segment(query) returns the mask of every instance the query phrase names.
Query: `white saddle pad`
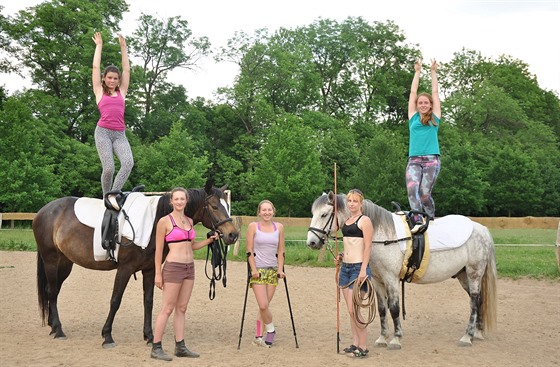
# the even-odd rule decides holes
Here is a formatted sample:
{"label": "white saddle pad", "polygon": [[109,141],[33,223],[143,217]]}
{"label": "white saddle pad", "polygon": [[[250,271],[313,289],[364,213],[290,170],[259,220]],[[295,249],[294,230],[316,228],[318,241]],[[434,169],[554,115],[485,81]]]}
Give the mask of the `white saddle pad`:
{"label": "white saddle pad", "polygon": [[[438,251],[460,247],[466,242],[471,235],[473,230],[473,222],[467,217],[459,215],[448,215],[434,220],[430,222],[427,231],[429,240],[430,252]],[[398,238],[403,238],[407,236],[405,229],[405,225],[399,215],[392,214],[393,219]],[[399,245],[404,254],[406,248],[406,241],[400,241]]]}
{"label": "white saddle pad", "polygon": [[[119,212],[118,218],[119,228],[119,241],[123,236],[142,248],[146,248],[150,240],[154,223],[158,202],[161,196],[145,196],[144,194],[135,192],[129,194],[123,208],[129,218],[130,223],[125,219],[123,211]],[[83,197],[77,200],[74,206],[75,213],[79,221],[85,225],[94,229],[93,244],[92,243],[95,261],[104,261],[109,259],[107,252],[101,245],[102,239],[102,231],[101,227],[104,215],[106,209],[103,200]],[[115,250],[115,258],[118,259],[118,255],[119,245]]]}

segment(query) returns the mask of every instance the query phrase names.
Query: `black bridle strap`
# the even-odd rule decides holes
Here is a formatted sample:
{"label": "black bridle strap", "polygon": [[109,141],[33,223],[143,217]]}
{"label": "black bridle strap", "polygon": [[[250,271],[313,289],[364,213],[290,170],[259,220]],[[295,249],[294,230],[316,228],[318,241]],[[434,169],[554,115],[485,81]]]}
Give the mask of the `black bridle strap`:
{"label": "black bridle strap", "polygon": [[[317,236],[319,240],[322,245],[325,244],[332,229],[332,228],[334,221],[334,212],[331,212],[331,214],[327,222],[322,229],[311,227],[308,228],[308,231],[312,232],[315,236]],[[321,235],[317,234],[320,233]],[[327,229],[328,226],[328,231]]]}
{"label": "black bridle strap", "polygon": [[[219,240],[214,240],[211,245],[208,246],[207,257],[206,255],[205,273],[206,277],[210,280],[209,299],[212,300],[215,298],[215,289],[216,281],[221,279],[224,287],[226,287],[227,281],[226,273],[227,267],[227,247],[220,236]],[[212,231],[219,231],[218,227],[226,223],[234,221],[231,217],[225,219],[218,222],[208,207],[209,203],[209,199],[213,195],[208,195],[205,200],[204,213],[210,218],[212,225]],[[212,252],[212,259],[211,263],[212,269],[212,276],[210,277],[207,270],[208,263],[210,259],[210,252]],[[219,259],[219,264],[214,260],[217,256]]]}
{"label": "black bridle strap", "polygon": [[401,239],[390,240],[376,241],[372,241],[372,243],[378,243],[382,244],[387,245],[394,243],[397,243],[401,241],[411,240],[412,238],[410,235],[409,237],[399,238]]}

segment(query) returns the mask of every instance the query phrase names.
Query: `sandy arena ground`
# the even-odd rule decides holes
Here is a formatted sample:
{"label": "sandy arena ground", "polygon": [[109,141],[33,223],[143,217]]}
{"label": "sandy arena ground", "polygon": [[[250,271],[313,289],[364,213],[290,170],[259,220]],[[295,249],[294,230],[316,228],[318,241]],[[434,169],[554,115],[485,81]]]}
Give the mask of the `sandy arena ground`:
{"label": "sandy arena ground", "polygon": [[[323,269],[286,266],[288,285],[299,348],[295,346],[284,284],[282,281],[271,305],[278,334],[274,345],[270,350],[252,345],[256,315],[256,303],[250,290],[241,347],[237,351],[245,290],[245,263],[228,262],[227,287],[218,284],[214,301],[208,299],[209,282],[204,275],[204,262],[196,261],[196,283],[187,314],[185,329],[187,345],[202,355],[199,359],[176,358],[169,363],[150,359],[150,349],[142,339],[142,298],[141,273],[137,282],[131,279],[113,326],[113,335],[118,347],[107,350],[102,348],[101,329],[107,316],[115,272],[92,271],[76,266],[63,286],[59,299],[59,311],[67,340],[53,340],[49,335],[50,327],[42,327],[38,310],[36,284],[36,252],[0,252],[0,308],[2,312],[0,335],[0,366],[110,366],[114,367],[137,366],[170,366],[189,365],[222,367],[231,366],[351,366],[360,365],[383,366],[490,366],[494,367],[533,366],[560,366],[560,282],[525,280],[498,280],[498,330],[483,341],[475,341],[473,347],[460,347],[456,344],[465,331],[469,310],[469,298],[454,279],[432,285],[409,285],[405,291],[407,318],[403,322],[404,336],[401,350],[395,351],[372,347],[379,332],[379,319],[368,327],[369,357],[363,360],[336,353],[336,287],[334,281],[334,269]],[[340,306],[341,349],[350,344],[349,322],[343,300]],[[173,353],[173,337],[170,320],[163,341],[164,349]],[[155,290],[154,319],[160,309],[161,291]]]}

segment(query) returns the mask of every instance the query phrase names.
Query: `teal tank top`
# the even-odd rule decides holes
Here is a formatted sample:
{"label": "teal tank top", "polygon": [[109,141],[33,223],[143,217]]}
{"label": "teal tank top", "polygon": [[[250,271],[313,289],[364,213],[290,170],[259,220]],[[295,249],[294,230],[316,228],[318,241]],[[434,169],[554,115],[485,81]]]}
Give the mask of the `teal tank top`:
{"label": "teal tank top", "polygon": [[436,127],[431,124],[426,126],[421,124],[420,115],[417,111],[409,121],[409,157],[428,155],[440,155],[440,152],[438,138],[438,133],[440,120],[437,116],[433,115],[434,119],[437,123]]}

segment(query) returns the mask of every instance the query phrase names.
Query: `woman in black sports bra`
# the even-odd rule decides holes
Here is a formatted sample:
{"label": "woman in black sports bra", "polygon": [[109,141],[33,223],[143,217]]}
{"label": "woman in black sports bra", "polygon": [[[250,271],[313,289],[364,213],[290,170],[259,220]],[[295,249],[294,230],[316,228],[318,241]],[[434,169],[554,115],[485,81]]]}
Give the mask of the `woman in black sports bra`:
{"label": "woman in black sports bra", "polygon": [[339,275],[339,286],[342,290],[351,322],[352,344],[350,347],[343,349],[347,353],[351,353],[356,357],[362,358],[367,356],[368,351],[367,346],[367,329],[358,324],[354,316],[353,285],[361,283],[372,276],[371,269],[369,265],[373,234],[373,226],[370,218],[362,214],[363,200],[363,195],[360,190],[354,189],[347,194],[347,206],[350,212],[350,217],[346,220],[341,229],[343,236],[344,252],[337,259],[337,265],[342,262]]}

